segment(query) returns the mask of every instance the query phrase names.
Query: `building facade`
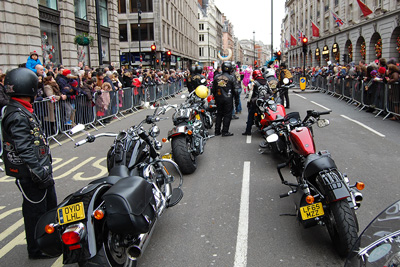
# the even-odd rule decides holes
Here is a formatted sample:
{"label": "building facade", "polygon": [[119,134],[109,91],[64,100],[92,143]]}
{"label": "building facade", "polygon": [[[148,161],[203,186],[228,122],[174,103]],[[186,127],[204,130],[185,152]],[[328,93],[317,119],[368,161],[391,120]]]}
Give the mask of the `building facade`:
{"label": "building facade", "polygon": [[[44,65],[52,66],[62,64],[66,67],[76,67],[80,61],[93,67],[106,66],[119,61],[118,51],[119,51],[117,14],[117,5],[114,1],[100,0],[34,0],[30,1],[24,0],[2,0],[0,4],[0,41],[2,48],[0,52],[0,67],[4,70],[14,68],[26,62],[30,52],[35,51],[39,54],[39,58]],[[87,35],[93,39],[92,45],[77,45],[79,35]],[[96,13],[96,3],[98,3],[98,13]]]}
{"label": "building facade", "polygon": [[[286,16],[283,22],[282,33],[283,41],[282,49],[285,53],[285,57],[291,67],[303,65],[303,52],[298,37],[303,34],[309,38],[306,55],[306,66],[326,65],[329,60],[334,63],[345,64],[362,60],[369,63],[382,57],[387,59],[392,58],[399,59],[400,43],[400,0],[366,0],[362,2],[373,12],[365,16],[356,0],[311,0],[305,2],[301,0],[290,0],[285,2],[286,10]],[[312,23],[319,28],[319,36],[313,36]],[[297,44],[287,47],[291,42],[292,36],[296,39]]]}
{"label": "building facade", "polygon": [[[186,68],[198,60],[198,9],[196,0],[183,0],[179,1],[165,0],[118,0],[118,15],[120,39],[121,57],[121,64],[134,66],[153,67],[160,69],[171,68]],[[156,51],[152,54],[151,47],[154,43],[156,47]],[[167,51],[171,51],[171,56],[167,56]]]}

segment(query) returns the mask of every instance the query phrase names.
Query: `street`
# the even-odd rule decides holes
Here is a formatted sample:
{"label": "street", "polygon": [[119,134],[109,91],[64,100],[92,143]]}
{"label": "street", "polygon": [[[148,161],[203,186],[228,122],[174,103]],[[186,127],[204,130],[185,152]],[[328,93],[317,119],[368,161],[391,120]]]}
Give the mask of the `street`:
{"label": "street", "polygon": [[[304,230],[295,217],[295,196],[279,199],[279,194],[287,192],[289,188],[281,184],[276,168],[283,160],[267,151],[260,151],[261,136],[254,125],[252,136],[242,136],[247,118],[246,100],[242,94],[242,113],[239,120],[232,120],[230,130],[235,135],[231,137],[216,136],[208,140],[204,154],[198,157],[197,169],[192,175],[185,175],[183,185],[184,197],[178,205],[167,210],[160,219],[148,246],[138,261],[138,266],[160,267],[215,266],[237,267],[244,266],[343,266],[344,262],[334,250],[326,228],[318,226]],[[357,214],[361,232],[378,213],[400,198],[397,183],[400,177],[397,167],[400,153],[399,123],[383,119],[365,111],[358,112],[355,107],[328,95],[310,92],[295,93],[290,91],[291,108],[287,112],[298,111],[303,119],[308,109],[323,111],[329,108],[332,114],[322,116],[330,120],[330,125],[324,129],[313,126],[317,150],[329,150],[340,171],[347,174],[352,185],[358,180],[365,182],[366,186],[362,192],[364,199]],[[74,142],[66,138],[61,147],[52,141],[52,152],[58,202],[71,193],[81,188],[91,181],[107,174],[105,157],[113,138],[99,140],[74,149]],[[28,260],[21,207],[22,198],[12,178],[5,176],[3,172],[0,176],[0,266],[63,266],[62,257],[48,260]],[[119,120],[115,120],[104,128],[99,128],[99,132],[118,132],[142,120],[151,110],[142,110]],[[170,118],[157,123],[161,130],[158,140],[166,136],[168,130],[172,128],[172,110],[166,115]],[[296,181],[287,168],[282,172],[288,181]],[[183,102],[179,95],[167,101],[172,104]],[[165,143],[160,153],[170,152],[170,143]],[[76,143],[85,136],[73,136]]]}

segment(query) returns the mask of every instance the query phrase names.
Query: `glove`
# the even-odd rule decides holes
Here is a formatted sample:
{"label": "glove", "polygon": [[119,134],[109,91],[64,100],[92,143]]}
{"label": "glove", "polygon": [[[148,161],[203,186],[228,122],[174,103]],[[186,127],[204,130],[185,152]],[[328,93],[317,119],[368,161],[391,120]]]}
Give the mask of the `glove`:
{"label": "glove", "polygon": [[40,190],[41,189],[45,189],[54,185],[55,183],[53,178],[50,172],[49,171],[47,166],[45,167],[43,167],[40,174],[39,173],[32,170],[32,178],[33,182],[37,184]]}

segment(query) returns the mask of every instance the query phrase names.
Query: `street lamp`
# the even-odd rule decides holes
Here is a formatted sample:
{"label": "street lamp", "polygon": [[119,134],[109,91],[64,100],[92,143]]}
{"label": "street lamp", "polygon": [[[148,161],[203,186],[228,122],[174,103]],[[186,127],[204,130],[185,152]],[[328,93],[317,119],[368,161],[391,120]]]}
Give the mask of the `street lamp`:
{"label": "street lamp", "polygon": [[255,68],[256,55],[255,44],[255,31],[253,31],[253,46],[254,54],[254,58],[253,63]]}
{"label": "street lamp", "polygon": [[209,38],[209,32],[210,28],[208,27],[207,26],[208,36],[208,62],[210,62],[210,53]]}
{"label": "street lamp", "polygon": [[141,4],[140,0],[137,0],[138,17],[138,31],[139,47],[139,52],[140,62],[142,62],[141,47],[141,30],[140,26],[141,14],[142,13],[141,8]]}

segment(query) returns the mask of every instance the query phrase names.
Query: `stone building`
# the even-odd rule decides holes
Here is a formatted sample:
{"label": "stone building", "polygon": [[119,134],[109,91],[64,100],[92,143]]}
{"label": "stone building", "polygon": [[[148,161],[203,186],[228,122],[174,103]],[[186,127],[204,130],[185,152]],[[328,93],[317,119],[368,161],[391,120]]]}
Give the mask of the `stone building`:
{"label": "stone building", "polygon": [[[119,59],[118,25],[117,18],[117,5],[115,1],[99,0],[25,0],[2,0],[0,4],[0,41],[2,49],[0,51],[0,67],[4,70],[16,67],[26,62],[30,52],[35,51],[39,54],[39,58],[44,65],[55,65],[62,64],[66,67],[76,67],[79,60],[93,67],[106,66],[112,63],[118,63]],[[75,43],[76,36],[85,33],[94,38],[91,46],[82,46]],[[99,4],[98,8],[99,12],[97,21],[96,10],[96,2]]]}
{"label": "stone building", "polygon": [[[118,0],[118,13],[121,55],[121,64],[128,65],[137,66],[141,64],[145,67],[168,68],[187,68],[194,62],[198,60],[198,19],[197,0],[184,0],[180,1],[162,0]],[[152,54],[151,47],[154,43],[156,47],[156,51]],[[171,57],[167,56],[167,51],[171,51]],[[130,54],[131,64],[129,64],[129,56]],[[142,57],[142,63],[140,60],[140,54]]]}
{"label": "stone building", "polygon": [[[282,32],[283,44],[290,44],[292,37],[297,40],[297,44],[289,46],[285,45],[281,47],[288,62],[291,67],[303,65],[303,54],[301,45],[298,39],[299,35],[304,35],[308,37],[309,41],[306,54],[306,66],[326,65],[329,60],[333,63],[346,64],[351,61],[357,63],[362,59],[369,63],[381,57],[388,59],[393,58],[399,61],[400,43],[400,1],[386,0],[367,0],[363,1],[372,13],[365,16],[356,0],[286,0],[286,15],[283,21]],[[319,36],[313,36],[312,23],[319,28]]]}

